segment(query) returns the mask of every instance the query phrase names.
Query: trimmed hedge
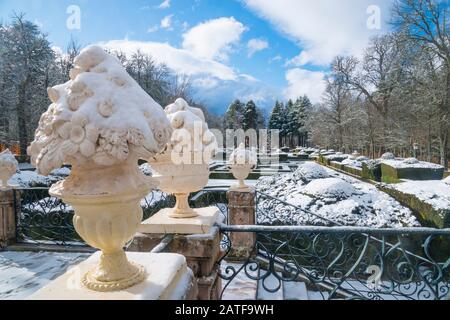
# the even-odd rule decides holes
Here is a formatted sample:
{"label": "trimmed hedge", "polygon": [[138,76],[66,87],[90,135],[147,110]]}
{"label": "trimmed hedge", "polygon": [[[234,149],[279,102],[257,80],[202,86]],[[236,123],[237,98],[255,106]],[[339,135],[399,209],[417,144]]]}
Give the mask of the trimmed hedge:
{"label": "trimmed hedge", "polygon": [[394,198],[398,201],[403,205],[408,207],[413,211],[420,222],[424,226],[436,228],[450,228],[450,208],[445,210],[443,209],[437,209],[422,200],[418,199],[415,195],[409,194],[404,193],[395,189],[391,188],[381,185],[377,185],[378,189],[388,194]]}
{"label": "trimmed hedge", "polygon": [[377,182],[381,182],[381,178],[382,174],[381,170],[381,166],[379,163],[368,165],[369,164],[363,162],[362,167],[362,171],[361,176],[363,179],[372,180]]}
{"label": "trimmed hedge", "polygon": [[357,168],[345,166],[346,165],[342,165],[343,169],[342,170],[350,174],[360,177],[362,177],[362,170],[358,170]]}
{"label": "trimmed hedge", "polygon": [[330,166],[337,169],[342,170],[343,170],[344,165],[341,164],[341,163],[333,161],[331,161],[329,162],[329,166]]}
{"label": "trimmed hedge", "polygon": [[420,168],[395,168],[384,163],[381,163],[382,182],[389,183],[398,183],[401,179],[418,180],[441,180],[443,177],[444,169]]}

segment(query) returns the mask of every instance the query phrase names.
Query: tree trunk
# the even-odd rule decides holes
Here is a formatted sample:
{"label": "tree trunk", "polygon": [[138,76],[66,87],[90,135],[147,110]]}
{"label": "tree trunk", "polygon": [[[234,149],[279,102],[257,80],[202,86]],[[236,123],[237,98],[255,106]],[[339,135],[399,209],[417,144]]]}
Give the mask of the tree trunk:
{"label": "tree trunk", "polygon": [[16,106],[16,110],[18,121],[19,142],[20,152],[20,161],[25,161],[27,157],[27,147],[29,142],[28,135],[27,123],[26,108],[26,96],[28,85],[30,81],[29,77],[28,77],[20,84],[18,92],[18,102]]}
{"label": "tree trunk", "polygon": [[439,137],[440,151],[440,164],[446,168],[447,170],[448,168],[448,156],[447,152],[448,142],[448,135],[449,133],[448,126],[444,121],[441,125]]}

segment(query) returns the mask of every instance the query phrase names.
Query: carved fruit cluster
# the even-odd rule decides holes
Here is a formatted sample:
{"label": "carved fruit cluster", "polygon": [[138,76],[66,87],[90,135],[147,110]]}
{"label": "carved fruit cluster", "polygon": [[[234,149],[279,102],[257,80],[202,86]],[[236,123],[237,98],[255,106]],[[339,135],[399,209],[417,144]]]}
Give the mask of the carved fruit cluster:
{"label": "carved fruit cluster", "polygon": [[171,127],[161,107],[139,87],[137,83],[127,74],[118,60],[99,47],[92,46],[85,49],[74,59],[75,66],[70,72],[70,81],[48,89],[48,95],[52,103],[46,112],[41,116],[34,140],[28,149],[32,162],[41,174],[47,174],[53,169],[67,163],[82,165],[91,162],[100,165],[111,165],[127,160],[132,153],[137,158],[145,159],[163,150],[171,135]]}

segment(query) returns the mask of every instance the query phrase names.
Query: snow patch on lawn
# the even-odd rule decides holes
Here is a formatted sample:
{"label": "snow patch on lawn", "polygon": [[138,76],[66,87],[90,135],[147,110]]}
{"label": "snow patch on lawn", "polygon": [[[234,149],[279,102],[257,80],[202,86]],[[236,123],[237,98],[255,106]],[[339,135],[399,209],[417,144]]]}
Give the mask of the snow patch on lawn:
{"label": "snow patch on lawn", "polygon": [[[53,170],[48,176],[44,176],[39,174],[35,171],[30,171],[28,170],[20,171],[13,175],[9,181],[10,185],[16,185],[20,188],[50,187],[53,184],[57,182],[66,178],[71,173],[71,169],[67,167],[63,167],[58,169]],[[148,176],[152,176],[152,171],[150,166],[147,162],[139,167],[144,174]]]}

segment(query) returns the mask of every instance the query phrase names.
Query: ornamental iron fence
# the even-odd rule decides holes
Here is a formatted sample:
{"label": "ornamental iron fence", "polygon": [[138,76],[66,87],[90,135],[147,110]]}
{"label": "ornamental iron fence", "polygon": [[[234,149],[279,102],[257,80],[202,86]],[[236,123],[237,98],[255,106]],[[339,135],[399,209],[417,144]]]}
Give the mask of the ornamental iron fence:
{"label": "ornamental iron fence", "polygon": [[[84,241],[80,238],[75,229],[72,221],[74,213],[73,208],[59,199],[49,195],[49,188],[29,188],[25,189],[15,189],[14,193],[20,193],[20,197],[21,201],[15,203],[16,218],[16,238],[19,243],[29,243],[59,245],[85,245]],[[218,207],[223,215],[227,217],[227,211],[226,190],[217,188],[209,189],[207,188],[199,192],[191,195],[190,202],[193,207],[200,207],[214,204]],[[158,190],[154,190],[141,200],[141,206],[143,210],[143,220],[147,219],[160,210],[164,208],[173,207],[176,201],[175,197]]]}
{"label": "ornamental iron fence", "polygon": [[[220,228],[224,234],[223,246],[226,253],[222,256],[220,277],[223,281],[222,297],[237,284],[241,286],[247,281],[246,287],[252,287],[248,282],[255,282],[255,299],[261,295],[261,291],[269,294],[281,291],[284,296],[294,297],[302,286],[307,287],[304,294],[319,300],[347,299],[352,300],[437,300],[450,299],[450,229],[407,228],[403,229],[381,229],[349,227],[265,226],[230,226],[222,224]],[[229,263],[227,258],[232,246],[229,232],[252,232],[256,234],[256,240],[251,254],[244,260],[237,263]]]}
{"label": "ornamental iron fence", "polygon": [[[257,282],[256,291],[272,293],[302,285],[306,286],[308,293],[318,299],[393,299],[397,300],[436,299],[449,299],[450,230],[427,229],[423,228],[383,229],[344,227],[330,220],[261,192],[256,193],[256,226],[228,226],[228,204],[225,187],[206,188],[190,196],[191,207],[217,206],[225,218],[225,223],[219,226],[223,234],[221,245],[224,252],[221,262],[220,276],[223,281],[222,297],[232,288],[238,278],[242,281]],[[73,209],[59,199],[50,196],[46,188],[14,190],[21,193],[21,203],[16,203],[17,219],[17,238],[19,242],[47,243],[61,245],[84,244],[75,231],[72,223]],[[242,262],[230,263],[228,253],[232,247],[229,232],[250,232],[256,234],[256,240],[249,256]],[[146,219],[163,208],[174,206],[175,198],[156,189],[140,202]],[[157,251],[165,250],[164,240]],[[301,226],[297,224],[313,224],[316,226]]]}

